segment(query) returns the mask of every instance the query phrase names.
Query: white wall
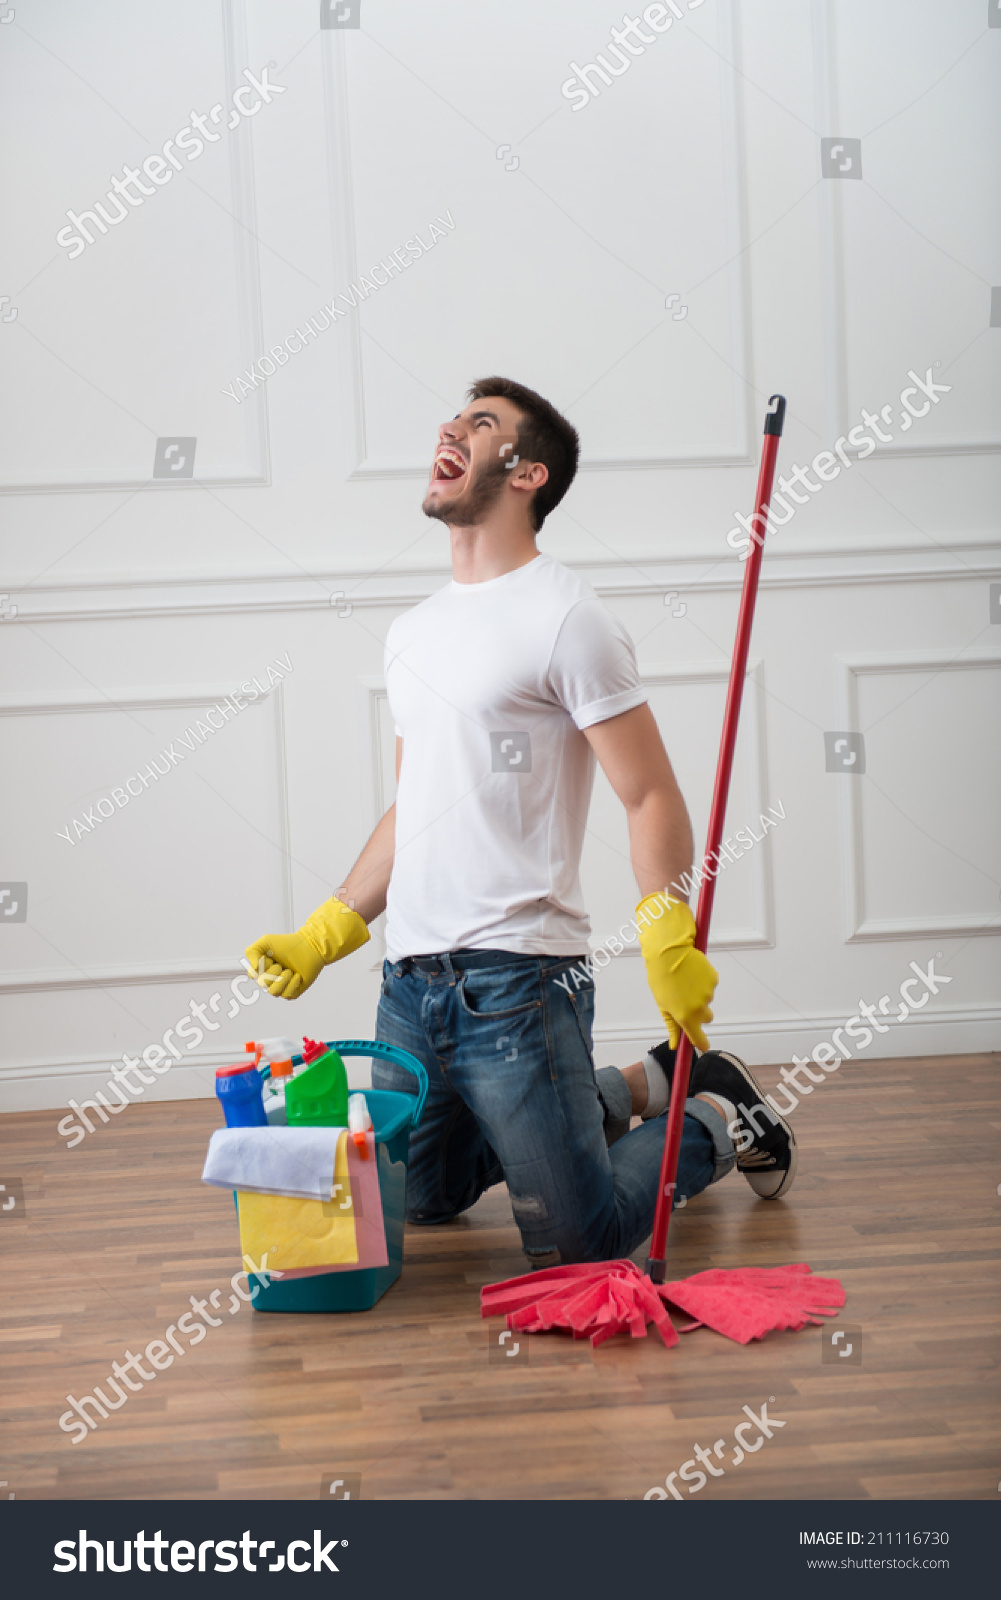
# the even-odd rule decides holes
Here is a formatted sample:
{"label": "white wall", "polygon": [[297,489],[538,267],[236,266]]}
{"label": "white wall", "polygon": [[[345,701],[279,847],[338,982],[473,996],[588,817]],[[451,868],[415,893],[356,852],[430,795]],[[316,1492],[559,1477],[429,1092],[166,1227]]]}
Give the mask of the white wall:
{"label": "white wall", "polygon": [[[952,982],[877,1044],[889,1056],[998,1047],[998,622],[990,622],[989,586],[998,580],[999,329],[988,324],[999,277],[997,31],[986,26],[986,0],[705,1],[663,33],[598,97],[574,113],[560,85],[605,45],[622,9],[596,0],[473,6],[460,0],[361,0],[360,28],[318,29],[318,0],[177,0],[168,8],[118,0],[20,0],[0,29],[6,243],[0,330],[6,376],[0,450],[4,521],[0,638],[3,825],[0,882],[28,882],[27,921],[0,919],[3,1007],[0,1107],[58,1107],[101,1086],[121,1052],[138,1053],[189,1009],[228,987],[244,945],[263,930],[295,926],[338,883],[393,793],[392,741],[381,684],[383,639],[392,617],[448,578],[446,533],[418,510],[437,422],[457,410],[471,378],[501,371],[541,388],[582,430],[585,467],[540,543],[586,575],[631,630],[659,721],[699,827],[705,827],[742,566],[725,535],[751,507],[765,400],[780,389],[790,401],[779,471],[809,462],[869,411],[890,407],[892,441],[830,482],[768,541],[728,832],[780,806],[786,819],[719,881],[716,953],[721,975],[714,1038],[758,1061],[787,1060],[933,960]],[[252,1032],[373,1033],[382,923],[370,944],[295,1006],[265,999],[221,1025],[148,1092],[154,1097],[213,1093],[213,1072]],[[121,175],[266,64],[283,92],[220,138],[73,260],[55,233]],[[284,655],[293,665],[280,684],[76,843],[58,837],[226,694]],[[371,265],[440,218],[435,246],[237,402],[224,392],[261,353],[289,338]],[[636,899],[623,817],[600,777],[583,866],[596,944],[628,922]],[[597,1059],[630,1060],[661,1032],[639,958],[615,958],[598,979]],[[822,178],[820,139],[861,138],[862,181]],[[157,438],[197,438],[192,479],[152,479]],[[826,772],[824,731],[865,734],[865,775]],[[905,430],[899,392],[929,367],[949,392]]]}

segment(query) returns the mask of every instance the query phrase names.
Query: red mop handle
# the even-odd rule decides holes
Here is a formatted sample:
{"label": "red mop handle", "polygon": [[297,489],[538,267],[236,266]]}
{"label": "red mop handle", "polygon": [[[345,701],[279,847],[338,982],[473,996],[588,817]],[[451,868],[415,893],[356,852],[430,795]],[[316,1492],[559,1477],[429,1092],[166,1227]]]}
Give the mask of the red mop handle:
{"label": "red mop handle", "polygon": [[[714,898],[718,859],[723,833],[763,548],[767,516],[786,404],[784,396],[775,394],[769,399],[752,525],[754,532],[745,570],[708,831],[696,920],[695,948],[706,952]],[[692,1055],[690,1040],[683,1032],[675,1058],[669,1113],[647,1271],[653,1283],[663,1283],[666,1277],[666,1248],[679,1159]]]}

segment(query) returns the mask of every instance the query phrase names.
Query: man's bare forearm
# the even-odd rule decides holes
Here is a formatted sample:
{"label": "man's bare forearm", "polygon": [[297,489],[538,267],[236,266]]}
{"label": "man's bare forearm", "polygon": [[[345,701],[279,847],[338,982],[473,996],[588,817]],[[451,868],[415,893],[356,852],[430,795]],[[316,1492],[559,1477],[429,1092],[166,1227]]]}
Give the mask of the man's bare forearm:
{"label": "man's bare forearm", "polygon": [[385,910],[388,890],[395,854],[395,801],[379,822],[344,882],[335,892],[337,898],[354,910],[369,924]]}
{"label": "man's bare forearm", "polygon": [[683,879],[692,870],[693,840],[690,821],[685,803],[675,784],[651,789],[641,802],[627,811],[632,865],[641,897],[667,889],[672,898],[688,901]]}

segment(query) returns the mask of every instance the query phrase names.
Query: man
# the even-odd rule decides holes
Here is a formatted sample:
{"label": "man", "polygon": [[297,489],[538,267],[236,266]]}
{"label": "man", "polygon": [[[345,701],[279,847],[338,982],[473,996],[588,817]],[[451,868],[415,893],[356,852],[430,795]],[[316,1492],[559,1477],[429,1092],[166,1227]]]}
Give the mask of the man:
{"label": "man", "polygon": [[[576,475],[579,439],[571,426],[541,395],[509,379],[489,378],[473,384],[465,410],[441,427],[423,510],[450,531],[453,581],[392,623],[386,642],[386,686],[395,723],[398,794],[340,889],[294,934],[265,936],[246,955],[269,993],[293,1000],[331,963],[368,941],[368,923],[387,909],[386,948],[377,1037],[410,1051],[424,1063],[431,1084],[423,1120],[409,1142],[408,1220],[445,1223],[466,1209],[492,1184],[506,1182],[525,1251],[533,1266],[621,1257],[637,1249],[653,1226],[674,1052],[683,1029],[696,1047],[677,1178],[677,1204],[739,1167],[759,1196],[775,1199],[789,1188],[795,1172],[795,1141],[738,1057],[709,1051],[705,1032],[718,973],[694,946],[695,924],[679,886],[693,859],[689,817],[639,677],[632,640],[585,582],[537,548],[535,536]],[[594,1070],[592,1055],[593,981],[585,966],[590,928],[579,883],[579,866],[596,758],[627,811],[632,866],[641,897],[636,923],[650,985],[669,1038],[629,1068]],[[412,1092],[412,1079],[399,1068],[376,1063],[373,1086]]]}

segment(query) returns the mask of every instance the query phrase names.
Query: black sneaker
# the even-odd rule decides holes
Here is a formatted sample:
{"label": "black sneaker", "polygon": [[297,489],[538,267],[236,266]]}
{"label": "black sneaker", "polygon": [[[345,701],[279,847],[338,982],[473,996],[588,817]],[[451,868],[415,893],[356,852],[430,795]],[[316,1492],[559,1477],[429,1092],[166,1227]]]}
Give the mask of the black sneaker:
{"label": "black sneaker", "polygon": [[[788,1191],[794,1180],[797,1164],[797,1146],[792,1129],[782,1116],[772,1108],[746,1064],[730,1052],[710,1051],[698,1057],[691,1075],[689,1094],[715,1093],[731,1102],[736,1110],[736,1129],[730,1124],[737,1154],[737,1166],[757,1196],[766,1199],[777,1199]],[[659,1052],[655,1058],[664,1063]]]}

